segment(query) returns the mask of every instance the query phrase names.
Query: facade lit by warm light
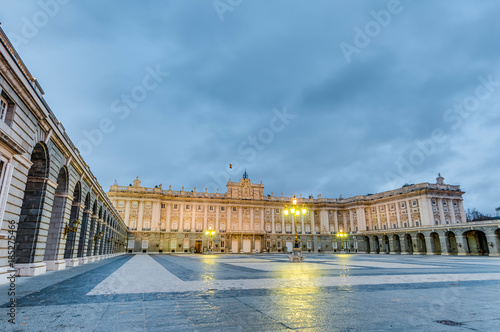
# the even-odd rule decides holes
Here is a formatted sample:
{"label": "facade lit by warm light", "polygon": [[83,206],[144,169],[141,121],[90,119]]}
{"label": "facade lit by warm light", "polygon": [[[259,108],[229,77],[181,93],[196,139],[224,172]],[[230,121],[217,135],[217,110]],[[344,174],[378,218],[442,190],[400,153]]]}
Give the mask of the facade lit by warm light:
{"label": "facade lit by warm light", "polygon": [[[294,245],[294,215],[296,219],[298,238],[302,252],[340,252],[342,244],[347,252],[466,254],[467,241],[485,245],[485,239],[469,234],[468,241],[463,235],[466,222],[463,201],[463,192],[458,185],[444,184],[444,177],[438,176],[436,183],[423,183],[405,186],[391,191],[348,198],[296,197],[297,208],[287,208],[294,196],[283,196],[265,195],[263,183],[253,183],[246,175],[238,182],[228,182],[225,193],[190,190],[173,191],[170,187],[167,191],[160,185],[154,188],[143,188],[139,179],[129,186],[119,186],[116,182],[107,194],[129,228],[128,250],[132,252],[151,252],[176,253],[205,252],[209,245],[209,238],[205,231],[212,228],[216,233],[213,237],[213,253],[291,252]],[[496,253],[490,246],[490,254]],[[485,229],[486,236],[490,236],[489,231]],[[342,240],[338,234],[345,234]]]}

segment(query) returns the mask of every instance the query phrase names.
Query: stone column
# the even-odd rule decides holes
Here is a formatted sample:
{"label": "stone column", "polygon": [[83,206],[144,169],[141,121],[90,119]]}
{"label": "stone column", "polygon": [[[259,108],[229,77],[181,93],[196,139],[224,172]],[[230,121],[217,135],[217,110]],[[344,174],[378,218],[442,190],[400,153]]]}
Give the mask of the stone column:
{"label": "stone column", "polygon": [[[456,220],[455,207],[453,203],[455,201],[451,199],[449,201],[450,211],[451,221],[449,221],[453,224],[456,224]],[[458,203],[457,204],[458,206]]]}
{"label": "stone column", "polygon": [[139,210],[138,215],[137,226],[137,230],[141,231],[143,228],[143,218],[144,206],[144,202],[140,201],[138,203],[138,208]]}
{"label": "stone column", "polygon": [[333,210],[334,218],[334,224],[335,232],[339,232],[338,215],[338,210],[334,209],[336,210]]}
{"label": "stone column", "polygon": [[[179,204],[180,212],[179,223],[178,227],[178,231],[180,232],[184,230],[184,211],[185,207],[184,204]],[[184,246],[183,241],[185,240],[182,240],[182,249],[184,249]]]}
{"label": "stone column", "polygon": [[438,198],[437,201],[439,212],[440,220],[439,224],[445,224],[445,217],[443,204],[445,201],[445,199]]}
{"label": "stone column", "polygon": [[220,226],[219,222],[220,216],[220,207],[216,205],[214,208],[216,209],[216,212],[215,223],[214,227],[217,232],[219,232]]}
{"label": "stone column", "polygon": [[[396,205],[396,209],[397,221],[398,228],[401,228],[400,210],[400,206],[401,202],[398,202],[394,205]],[[408,207],[407,205],[407,211],[411,210],[410,209],[409,205]]]}
{"label": "stone column", "polygon": [[169,202],[166,207],[167,209],[166,223],[167,223],[166,227],[166,231],[169,232],[171,231],[171,205]]}
{"label": "stone column", "polygon": [[[412,227],[413,222],[412,217],[412,212],[411,205],[408,205],[408,227]],[[407,200],[407,204],[409,204],[412,202],[408,201]]]}
{"label": "stone column", "polygon": [[275,207],[271,208],[271,212],[272,228],[272,232],[270,233],[274,234],[276,233],[275,226],[275,208],[273,208]]}
{"label": "stone column", "polygon": [[126,225],[129,225],[130,208],[130,201],[127,199],[125,202],[125,214],[124,221]]}
{"label": "stone column", "polygon": [[237,207],[238,213],[238,223],[239,231],[242,231],[243,229],[243,224],[242,226],[243,220],[243,211],[242,207]]}
{"label": "stone column", "polygon": [[[210,205],[206,204],[204,206],[204,218],[203,229],[204,231],[208,229],[208,212],[209,206]],[[218,229],[217,230],[218,232]]]}
{"label": "stone column", "polygon": [[86,209],[83,213],[81,228],[80,234],[80,238],[78,246],[78,250],[77,255],[80,259],[78,264],[86,264],[88,261],[87,256],[87,252],[89,243],[89,239],[91,230],[91,218],[92,210]]}
{"label": "stone column", "polygon": [[[48,271],[56,271],[65,269],[66,263],[64,260],[64,253],[66,242],[66,235],[63,234],[66,225],[69,221],[70,212],[73,196],[66,193],[56,193],[54,196],[54,205],[52,211],[48,233],[44,257],[44,262],[46,263]],[[55,205],[60,203],[60,206]]]}
{"label": "stone column", "polygon": [[[70,218],[69,224],[71,228],[75,229],[76,227],[76,232],[67,234],[67,241],[65,250],[64,254],[66,265],[67,267],[76,266],[79,264],[79,260],[77,258],[77,250],[79,243],[80,238],[80,234],[82,226],[84,205],[80,203],[73,203]],[[81,222],[78,226],[73,222],[77,220]]]}
{"label": "stone column", "polygon": [[350,232],[354,232],[355,231],[354,224],[354,210],[351,209],[349,212],[350,220],[349,219],[350,225]]}

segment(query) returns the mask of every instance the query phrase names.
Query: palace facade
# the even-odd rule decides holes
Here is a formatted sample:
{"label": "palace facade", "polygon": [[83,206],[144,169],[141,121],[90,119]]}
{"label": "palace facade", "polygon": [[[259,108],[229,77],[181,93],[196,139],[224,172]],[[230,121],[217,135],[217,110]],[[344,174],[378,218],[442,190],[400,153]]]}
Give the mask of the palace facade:
{"label": "palace facade", "polygon": [[[347,198],[297,197],[299,203],[309,211],[296,219],[297,231],[301,247],[304,252],[337,252],[343,249],[352,252],[385,253],[456,254],[498,254],[499,242],[498,221],[474,223],[478,232],[472,232],[471,223],[466,223],[461,186],[445,184],[444,178],[439,175],[435,183],[423,183],[410,185],[394,190],[372,195],[364,195]],[[130,186],[119,186],[116,182],[110,189],[108,195],[129,229],[128,252],[176,253],[204,253],[211,247],[218,253],[291,252],[293,245],[295,228],[293,217],[284,215],[283,210],[293,197],[265,195],[263,183],[252,183],[246,172],[239,182],[228,181],[226,193],[189,190],[174,191],[170,188],[165,191],[161,185],[151,188],[142,187],[138,178]],[[344,231],[348,236],[342,239],[336,235]],[[216,235],[206,235],[206,230],[214,230]]]}
{"label": "palace facade", "polygon": [[127,228],[100,185],[66,133],[64,127],[56,117],[43,98],[44,92],[38,82],[30,73],[0,27],[0,254],[0,283],[10,282],[12,276],[32,276],[44,273],[48,270],[60,270],[66,267],[87,263],[124,252]]}

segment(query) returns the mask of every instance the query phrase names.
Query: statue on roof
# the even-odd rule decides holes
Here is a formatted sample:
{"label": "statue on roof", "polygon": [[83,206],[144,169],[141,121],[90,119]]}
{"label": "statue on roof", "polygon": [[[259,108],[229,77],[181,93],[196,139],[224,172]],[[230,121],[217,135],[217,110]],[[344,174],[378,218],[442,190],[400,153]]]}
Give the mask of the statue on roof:
{"label": "statue on roof", "polygon": [[248,174],[245,168],[245,172],[243,174],[243,179],[248,179]]}

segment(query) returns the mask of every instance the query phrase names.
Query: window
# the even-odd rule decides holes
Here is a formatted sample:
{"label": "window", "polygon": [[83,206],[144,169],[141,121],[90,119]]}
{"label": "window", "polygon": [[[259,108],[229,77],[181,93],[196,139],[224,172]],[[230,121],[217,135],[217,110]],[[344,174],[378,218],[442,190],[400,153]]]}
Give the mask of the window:
{"label": "window", "polygon": [[210,206],[209,209],[210,211],[214,211],[214,206]]}
{"label": "window", "polygon": [[149,230],[150,228],[150,220],[146,220],[148,219],[144,220],[143,230]]}
{"label": "window", "polygon": [[405,208],[406,207],[406,203],[405,202],[401,202],[401,208]]}
{"label": "window", "polygon": [[269,214],[270,214],[270,210],[268,209],[266,209],[266,213]]}
{"label": "window", "polygon": [[397,228],[397,224],[393,224],[393,228]]}
{"label": "window", "polygon": [[7,113],[8,105],[8,104],[7,100],[2,97],[0,97],[0,119],[3,121],[5,121]]}
{"label": "window", "polygon": [[419,226],[419,222],[417,220],[415,223],[416,228],[417,227]]}
{"label": "window", "polygon": [[432,199],[432,205],[436,205],[436,203],[435,199]]}
{"label": "window", "polygon": [[275,213],[279,214],[280,213],[280,209],[275,209]]}
{"label": "window", "polygon": [[124,201],[119,201],[118,203],[118,207],[124,207],[125,203]]}
{"label": "window", "polygon": [[383,228],[384,229],[386,229],[386,225],[384,223]]}
{"label": "window", "polygon": [[393,204],[391,204],[390,207],[391,210],[394,210],[395,209],[395,205]]}
{"label": "window", "polygon": [[177,230],[178,228],[177,223],[175,222],[173,222],[171,228],[173,230]]}
{"label": "window", "polygon": [[233,212],[237,212],[237,208],[235,207],[233,207]]}
{"label": "window", "polygon": [[443,200],[443,205],[446,206],[447,206],[447,204],[446,200],[443,199],[442,202]]}
{"label": "window", "polygon": [[146,202],[145,205],[146,208],[151,208],[151,202]]}
{"label": "window", "polygon": [[165,204],[163,202],[161,205],[161,208],[165,208]]}
{"label": "window", "polygon": [[413,206],[417,206],[417,200],[413,200],[412,204]]}
{"label": "window", "polygon": [[135,208],[139,207],[138,206],[138,202],[137,201],[133,201],[132,203],[132,207]]}
{"label": "window", "polygon": [[136,221],[135,219],[131,219],[130,222],[130,228],[131,230],[135,230],[137,226]]}
{"label": "window", "polygon": [[186,210],[190,210],[190,205],[186,205],[185,208]]}
{"label": "window", "polygon": [[202,206],[200,205],[199,204],[197,208],[199,212],[200,211],[202,210]]}
{"label": "window", "polygon": [[277,248],[281,248],[281,242],[277,242]]}
{"label": "window", "polygon": [[174,210],[178,210],[178,205],[176,204],[174,204],[173,207]]}
{"label": "window", "polygon": [[407,227],[407,223],[404,223],[404,227]]}
{"label": "window", "polygon": [[377,226],[376,225],[372,228],[375,230],[377,230]]}
{"label": "window", "polygon": [[225,241],[221,241],[221,248],[225,248]]}
{"label": "window", "polygon": [[220,209],[221,211],[225,211],[225,207],[223,205]]}

